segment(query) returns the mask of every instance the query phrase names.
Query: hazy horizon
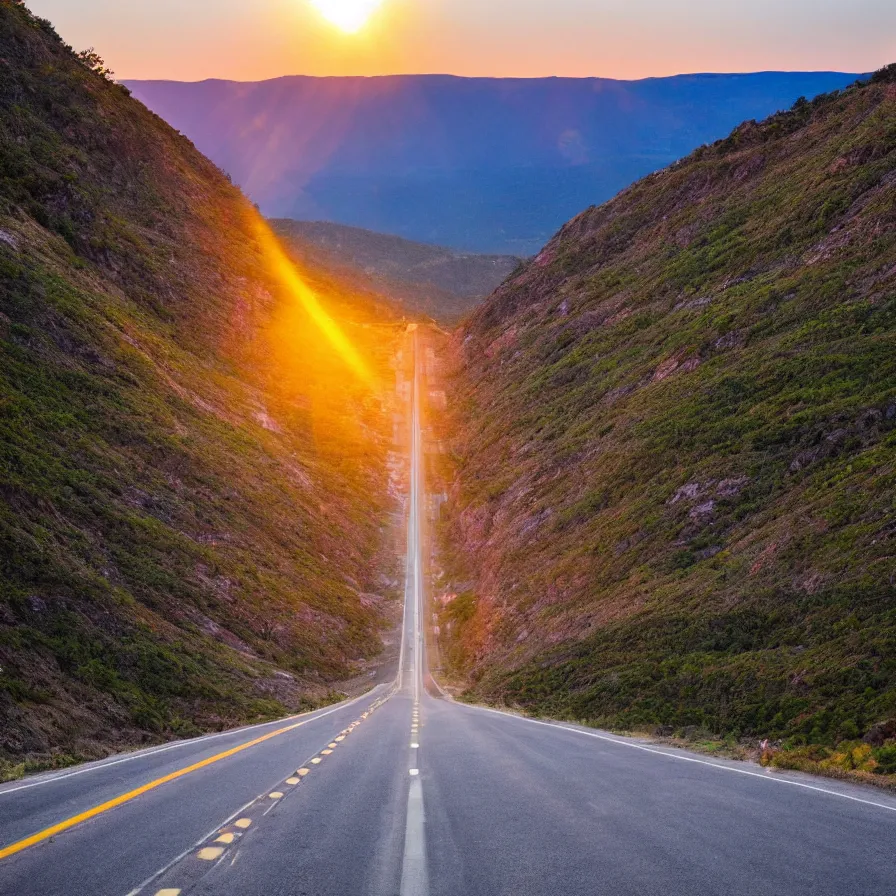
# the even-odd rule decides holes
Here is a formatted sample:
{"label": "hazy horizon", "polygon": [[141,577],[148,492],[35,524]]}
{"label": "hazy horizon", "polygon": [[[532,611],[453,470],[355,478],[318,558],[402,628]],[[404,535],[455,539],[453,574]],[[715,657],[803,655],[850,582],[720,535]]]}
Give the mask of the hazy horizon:
{"label": "hazy horizon", "polygon": [[181,79],[164,77],[146,78],[115,77],[120,82],[165,82],[195,84],[214,81],[238,84],[261,84],[274,81],[305,78],[310,79],[347,79],[370,80],[396,78],[418,79],[422,78],[495,81],[541,81],[552,80],[575,81],[617,81],[623,83],[666,80],[677,78],[722,77],[757,75],[818,74],[854,75],[858,78],[871,74],[873,70],[859,71],[836,69],[763,69],[752,71],[712,71],[682,72],[666,75],[647,76],[642,78],[619,78],[597,75],[567,76],[557,75],[510,76],[494,75],[459,75],[448,72],[410,72],[370,75],[317,75],[302,73],[292,73],[257,79],[241,79],[221,77],[209,77],[193,79]]}
{"label": "hazy horizon", "polygon": [[367,76],[422,74],[510,78],[565,77],[634,80],[683,74],[813,71],[870,72],[896,59],[896,6],[879,0],[858,0],[847,7],[829,2],[760,0],[747,8],[733,0],[696,0],[685,12],[654,0],[610,0],[600,6],[581,0],[490,0],[487,9],[472,0],[382,0],[356,33],[347,34],[326,20],[314,4],[325,5],[328,0],[259,0],[251,9],[236,0],[200,0],[186,7],[172,0],[151,4],[114,4],[106,0],[29,0],[30,9],[54,22],[64,39],[78,49],[93,45],[121,79],[197,81],[214,79],[252,82],[292,76]]}

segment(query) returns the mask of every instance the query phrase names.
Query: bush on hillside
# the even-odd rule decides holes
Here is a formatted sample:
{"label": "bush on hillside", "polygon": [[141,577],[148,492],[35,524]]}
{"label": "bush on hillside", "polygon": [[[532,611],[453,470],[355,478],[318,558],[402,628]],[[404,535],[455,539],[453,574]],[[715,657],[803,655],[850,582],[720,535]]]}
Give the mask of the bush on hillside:
{"label": "bush on hillside", "polygon": [[97,53],[93,47],[77,52],[76,56],[80,63],[90,70],[109,80],[113,79],[114,73],[106,64],[103,58]]}
{"label": "bush on hillside", "polygon": [[891,63],[874,73],[871,78],[871,83],[896,83],[896,63]]}

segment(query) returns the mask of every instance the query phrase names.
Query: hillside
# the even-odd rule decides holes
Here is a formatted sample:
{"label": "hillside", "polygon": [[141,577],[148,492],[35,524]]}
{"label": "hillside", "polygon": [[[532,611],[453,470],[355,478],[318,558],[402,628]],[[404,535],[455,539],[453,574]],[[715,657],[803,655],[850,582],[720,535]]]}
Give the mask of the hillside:
{"label": "hillside", "polygon": [[850,74],[765,72],[752,74],[703,74],[629,81],[595,78],[493,79],[440,76],[352,77],[287,77],[258,83],[127,81],[137,98],[187,136],[240,184],[268,217],[331,221],[464,251],[526,256],[537,253],[558,227],[588,204],[606,201],[641,176],[670,164],[702,144],[724,136],[743,120],[764,117],[789,106],[798,98],[845,87],[858,77]]}
{"label": "hillside", "polygon": [[387,456],[391,446],[390,364],[396,329],[393,312],[373,295],[354,296],[325,269],[304,273],[360,353],[351,366],[322,338],[279,251],[250,204],[218,169],[125,90],[82,64],[46,23],[12,0],[0,2],[0,773],[58,764],[158,738],[213,729],[320,704],[381,651],[381,632],[392,611]]}
{"label": "hillside", "polygon": [[[877,748],[896,728],[896,67],[860,86],[819,98],[760,123],[752,122],[567,224],[537,257],[478,310],[455,337],[452,393],[458,475],[446,512],[448,586],[442,618],[443,646],[457,670],[471,675],[471,696],[603,725],[783,741],[828,746],[865,735]],[[882,746],[877,761],[896,769],[896,749]],[[856,757],[806,752],[847,768]]]}
{"label": "hillside", "polygon": [[518,257],[471,254],[415,242],[393,236],[326,222],[309,222],[281,219],[272,221],[272,227],[302,262],[337,271],[346,279],[386,296],[403,307],[412,316],[423,314],[442,320],[457,320],[498,287],[521,263]]}

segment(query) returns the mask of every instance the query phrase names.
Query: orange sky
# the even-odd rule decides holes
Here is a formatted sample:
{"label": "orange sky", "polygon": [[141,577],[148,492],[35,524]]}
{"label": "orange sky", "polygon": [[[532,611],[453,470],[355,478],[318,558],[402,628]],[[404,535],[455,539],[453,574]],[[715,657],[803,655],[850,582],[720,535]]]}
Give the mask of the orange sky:
{"label": "orange sky", "polygon": [[436,72],[487,76],[598,76],[632,78],[697,71],[818,70],[869,71],[896,59],[896,3],[891,0],[664,0],[386,0],[358,35],[346,35],[326,22],[307,0],[43,0],[27,0],[33,11],[50,19],[77,50],[93,44],[120,77],[199,80],[210,76],[253,81],[288,74],[338,75]]}

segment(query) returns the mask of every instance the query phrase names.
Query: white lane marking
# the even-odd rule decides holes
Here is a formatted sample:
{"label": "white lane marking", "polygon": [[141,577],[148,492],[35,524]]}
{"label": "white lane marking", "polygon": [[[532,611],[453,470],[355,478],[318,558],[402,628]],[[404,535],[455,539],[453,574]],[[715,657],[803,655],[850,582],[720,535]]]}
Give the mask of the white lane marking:
{"label": "white lane marking", "polygon": [[[423,674],[422,655],[424,644],[420,627],[420,615],[422,570],[419,508],[421,487],[420,382],[419,345],[416,332],[414,338],[414,373],[411,436],[411,465],[410,504],[408,522],[406,581],[404,610],[406,627],[408,620],[408,597],[413,599],[413,664],[410,670],[413,676],[414,710],[412,737],[416,736],[416,715],[420,700]],[[405,838],[400,887],[400,896],[428,896],[428,882],[422,785],[417,767],[408,769],[411,777],[407,805]],[[419,747],[415,741],[411,748]]]}
{"label": "white lane marking", "polygon": [[[437,690],[438,690],[442,697],[449,701],[454,702],[453,697],[440,686],[434,675],[430,674],[430,680]],[[472,708],[476,708],[476,707],[468,703]]]}
{"label": "white lane marking", "polygon": [[179,741],[175,743],[133,753],[121,758],[107,761],[74,770],[45,777],[6,789],[0,789],[0,797],[36,787],[54,783],[87,773],[101,770],[129,762],[150,757],[187,746],[197,746],[227,736],[234,736],[284,724],[306,718],[306,723],[330,715],[334,712],[348,707],[371,696],[378,687],[358,697],[329,709],[323,709],[271,722],[240,728],[192,739]]}
{"label": "white lane marking", "polygon": [[409,547],[413,545],[412,563],[413,567],[414,630],[414,691],[415,705],[419,704],[423,677],[422,660],[424,644],[420,621],[422,598],[422,555],[420,513],[423,498],[422,445],[422,437],[420,424],[421,404],[420,362],[419,357],[420,350],[418,334],[414,332],[414,380],[411,437],[411,512],[409,518]]}
{"label": "white lane marking", "polygon": [[411,743],[411,745],[410,745],[412,749],[415,749],[419,748],[419,744],[417,743]]}
{"label": "white lane marking", "polygon": [[800,788],[895,812],[896,806],[865,799],[825,788],[736,767],[718,764],[711,761],[662,750],[609,736],[556,723],[527,718],[486,707],[467,704],[463,708],[494,714],[503,717],[602,740],[616,745],[658,755],[669,759],[707,766],[721,771],[725,771],[760,779],[764,781]]}
{"label": "white lane marking", "polygon": [[400,888],[400,896],[425,896],[428,892],[428,876],[426,858],[426,849],[424,829],[424,810],[422,784],[418,777],[411,782],[408,799],[406,829]]}

